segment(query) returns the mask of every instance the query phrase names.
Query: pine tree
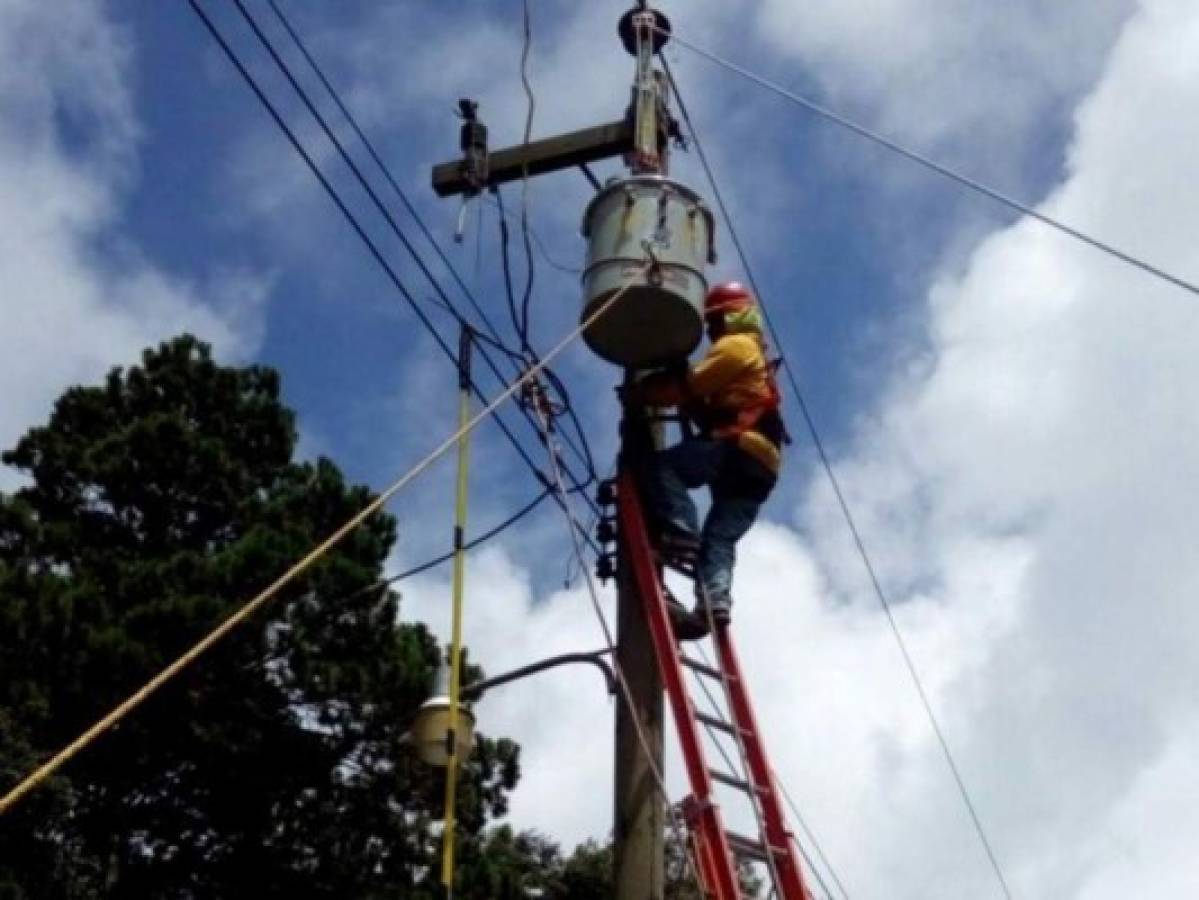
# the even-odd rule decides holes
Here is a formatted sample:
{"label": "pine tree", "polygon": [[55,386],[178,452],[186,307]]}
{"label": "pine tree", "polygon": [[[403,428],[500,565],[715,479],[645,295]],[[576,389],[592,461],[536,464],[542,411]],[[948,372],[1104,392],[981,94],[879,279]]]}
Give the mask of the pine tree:
{"label": "pine tree", "polygon": [[[256,617],[78,757],[57,778],[0,821],[0,899],[432,897],[443,777],[417,763],[401,740],[417,707],[427,697],[440,650],[423,626],[397,624],[397,595],[372,587],[396,537],[396,521],[379,513]],[[30,430],[2,459],[27,477],[25,486],[0,498],[0,789],[7,789],[38,760],[61,747],[202,636],[371,499],[369,489],[348,484],[332,461],[296,462],[294,415],[280,402],[278,374],[267,368],[218,366],[208,346],[187,335],[145,352],[140,365],[112,371],[101,386],[71,388],[59,399],[47,425]],[[463,776],[459,822],[468,839],[477,839],[489,818],[501,814],[519,774],[517,745],[481,738]]]}

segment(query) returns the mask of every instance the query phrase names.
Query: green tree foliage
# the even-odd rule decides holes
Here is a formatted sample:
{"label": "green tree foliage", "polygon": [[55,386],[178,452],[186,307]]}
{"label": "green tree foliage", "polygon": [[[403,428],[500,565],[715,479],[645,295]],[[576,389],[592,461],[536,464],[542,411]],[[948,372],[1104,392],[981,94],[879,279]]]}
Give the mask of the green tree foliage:
{"label": "green tree foliage", "polygon": [[[292,588],[80,756],[0,822],[0,900],[75,900],[79,898],[353,898],[434,896],[442,780],[413,759],[400,739],[429,690],[440,650],[423,626],[396,626],[397,597],[372,587],[397,533],[392,518],[375,515]],[[31,766],[68,742],[272,580],[371,499],[367,488],[349,485],[331,461],[294,462],[294,415],[280,403],[278,375],[267,367],[220,367],[202,342],[184,336],[145,353],[141,365],[112,371],[102,386],[71,388],[58,400],[48,424],[28,432],[2,460],[26,475],[26,486],[0,498],[0,790],[10,788]],[[505,796],[518,777],[518,750],[510,741],[482,739],[465,770],[459,814],[469,863],[503,840],[483,832],[488,818],[505,812]]]}

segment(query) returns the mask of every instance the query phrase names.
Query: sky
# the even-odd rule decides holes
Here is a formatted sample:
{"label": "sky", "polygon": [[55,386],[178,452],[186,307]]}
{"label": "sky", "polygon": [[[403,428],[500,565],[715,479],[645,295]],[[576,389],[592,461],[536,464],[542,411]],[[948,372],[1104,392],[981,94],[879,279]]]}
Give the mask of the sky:
{"label": "sky", "polygon": [[[914,661],[1014,897],[1080,900],[1193,897],[1199,884],[1191,837],[1199,827],[1199,566],[1192,548],[1199,521],[1198,298],[974,195],[823,121],[677,46],[668,52],[753,267]],[[0,0],[0,73],[0,261],[7,311],[0,337],[0,445],[45,419],[55,396],[183,330],[211,341],[222,361],[275,365],[299,417],[303,455],[329,454],[355,479],[382,489],[452,429],[455,373],[186,4]],[[1185,0],[746,2],[662,2],[681,35],[1174,274],[1198,281],[1199,8]],[[733,626],[775,766],[852,898],[1002,897],[791,398],[792,446],[781,485],[741,548]],[[527,107],[520,80],[521,18],[517,2],[281,3],[476,298],[506,328],[494,207],[471,207],[464,243],[451,240],[459,205],[432,195],[428,167],[457,154],[456,98],[477,98],[495,147],[520,141]],[[571,844],[611,827],[611,704],[593,670],[565,671],[501,689],[478,704],[482,730],[520,741],[526,770],[507,821]],[[547,503],[521,527],[471,555],[466,630],[473,657],[494,674],[552,653],[599,647],[603,638],[578,577],[564,585],[571,551],[560,513]],[[534,137],[620,117],[632,67],[613,34],[623,3],[531,0]],[[448,341],[456,327],[230,2],[203,4]],[[500,520],[536,494],[536,485],[493,425],[475,440],[470,532]],[[527,210],[548,255],[568,270],[582,263],[579,221],[591,189],[577,172],[563,172],[531,183]],[[449,547],[451,471],[441,464],[399,497],[395,570]],[[560,364],[604,470],[614,458],[617,371],[578,346]],[[265,1],[246,2],[425,257],[433,253],[300,60]],[[578,277],[537,258],[532,339],[544,351],[578,319]],[[402,615],[448,633],[446,572],[404,583]],[[714,277],[744,277],[722,222]],[[693,153],[678,153],[673,174],[709,195]],[[544,452],[510,409],[506,417],[532,455]],[[685,792],[672,747],[667,781],[675,798]]]}

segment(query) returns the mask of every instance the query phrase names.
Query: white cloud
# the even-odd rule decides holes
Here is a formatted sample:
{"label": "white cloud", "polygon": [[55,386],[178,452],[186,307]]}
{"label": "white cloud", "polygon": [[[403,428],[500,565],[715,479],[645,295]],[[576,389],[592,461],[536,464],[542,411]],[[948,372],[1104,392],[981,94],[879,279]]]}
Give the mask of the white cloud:
{"label": "white cloud", "polygon": [[[928,331],[856,429],[856,437],[837,464],[909,646],[1016,896],[1090,899],[1191,896],[1199,879],[1188,841],[1199,806],[1192,763],[1199,724],[1195,535],[1199,530],[1199,412],[1189,388],[1199,380],[1199,312],[1195,299],[1031,222],[1019,222],[978,245],[959,275],[943,274],[927,298]],[[793,529],[763,523],[747,539],[738,577],[736,631],[776,763],[803,804],[853,896],[982,898],[999,893],[826,488],[816,483]],[[1077,115],[1066,172],[1042,208],[1193,279],[1199,276],[1199,189],[1189,177],[1199,128],[1186,112],[1199,104],[1199,10],[1181,0],[1146,0],[1126,23]],[[481,708],[486,722],[523,742],[529,764],[512,808],[515,824],[541,827],[566,842],[609,827],[609,714],[590,673],[538,680]],[[594,645],[594,624],[578,592],[533,604],[519,575],[494,553],[472,567],[471,643],[492,672],[552,652]],[[934,61],[975,45],[947,38],[920,51]],[[423,584],[411,592],[409,614],[437,608]],[[902,68],[903,55],[876,35],[881,65]],[[881,5],[875,25],[908,9]],[[1050,71],[1052,84],[1083,83]]]}
{"label": "white cloud", "polygon": [[22,64],[6,66],[0,77],[0,270],[5,274],[5,326],[0,332],[0,389],[6,398],[0,418],[0,445],[8,448],[27,427],[44,419],[55,396],[69,384],[96,378],[111,366],[133,360],[143,347],[187,329],[212,342],[223,355],[245,356],[261,338],[261,313],[270,278],[242,271],[215,271],[201,284],[164,272],[127,240],[121,226],[122,202],[136,181],[140,132],[129,81],[133,51],[128,34],[107,19],[101,7],[85,3],[47,5],[33,2],[9,2],[0,11],[0,56]]}

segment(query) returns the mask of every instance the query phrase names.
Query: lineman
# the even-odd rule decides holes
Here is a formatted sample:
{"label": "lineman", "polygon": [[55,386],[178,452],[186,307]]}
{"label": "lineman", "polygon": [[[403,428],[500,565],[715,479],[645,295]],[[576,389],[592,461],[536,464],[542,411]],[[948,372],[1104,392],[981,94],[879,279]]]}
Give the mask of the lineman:
{"label": "lineman", "polygon": [[[696,553],[696,608],[687,621],[675,623],[682,636],[706,632],[708,608],[718,626],[730,622],[732,581],[736,544],[754,523],[760,508],[777,482],[782,444],[789,440],[779,411],[780,399],[771,362],[767,359],[760,311],[750,292],[738,282],[716,284],[706,297],[704,314],[710,346],[705,358],[688,369],[655,373],[641,382],[634,392],[634,399],[652,407],[677,407],[685,420],[694,423],[699,432],[678,444],[655,455],[645,480],[644,491],[659,534],[659,546],[665,556],[686,557]],[[713,502],[701,529],[689,489],[709,486]]]}

